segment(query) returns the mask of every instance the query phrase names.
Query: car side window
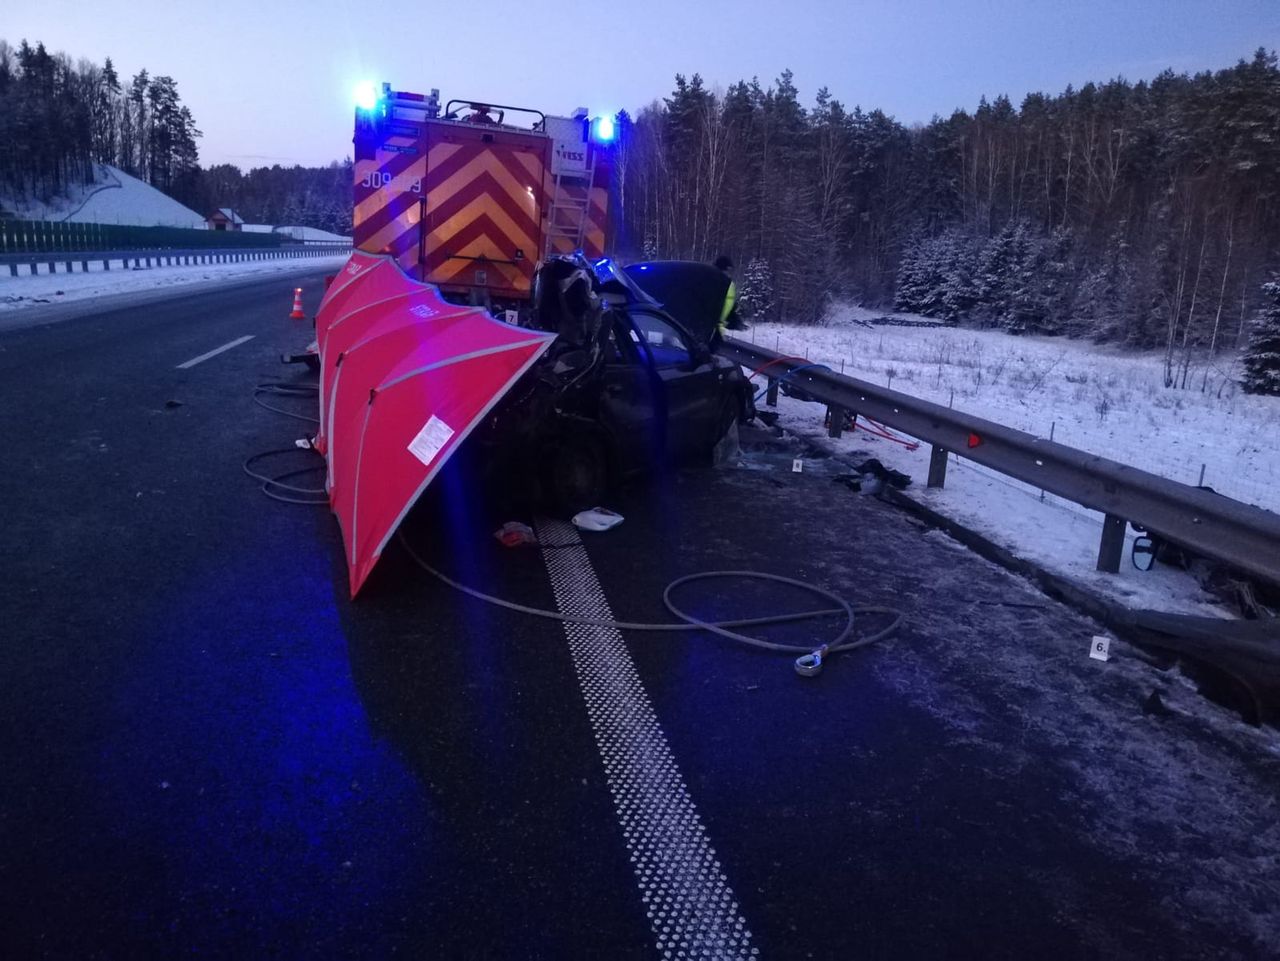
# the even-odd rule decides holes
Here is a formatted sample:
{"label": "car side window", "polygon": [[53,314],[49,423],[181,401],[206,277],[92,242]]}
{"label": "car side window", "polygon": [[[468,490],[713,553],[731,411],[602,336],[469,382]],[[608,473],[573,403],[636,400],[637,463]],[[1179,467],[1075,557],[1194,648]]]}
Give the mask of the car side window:
{"label": "car side window", "polygon": [[691,352],[681,332],[659,315],[643,311],[633,310],[630,315],[634,328],[632,334],[633,338],[642,339],[647,345],[657,367],[662,368],[686,365],[691,362]]}
{"label": "car side window", "polygon": [[624,316],[611,312],[605,315],[602,342],[607,364],[640,364],[640,351],[637,345],[638,338],[633,329]]}

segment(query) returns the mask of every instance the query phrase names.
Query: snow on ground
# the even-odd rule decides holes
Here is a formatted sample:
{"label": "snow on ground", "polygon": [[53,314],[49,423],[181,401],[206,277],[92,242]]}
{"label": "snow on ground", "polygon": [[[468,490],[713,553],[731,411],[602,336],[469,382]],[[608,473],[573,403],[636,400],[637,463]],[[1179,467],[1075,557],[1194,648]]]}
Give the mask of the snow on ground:
{"label": "snow on ground", "polygon": [[46,203],[34,198],[5,199],[5,204],[19,219],[85,223],[202,228],[206,226],[204,216],[186,207],[157,189],[111,165],[95,164],[97,177],[94,184],[73,186],[70,197],[57,197]]}
{"label": "snow on ground", "polygon": [[264,224],[245,224],[241,227],[242,232],[260,234],[280,233],[297,240],[309,243],[324,242],[352,242],[350,237],[307,226],[275,226]]}
{"label": "snow on ground", "polygon": [[[1192,390],[1164,389],[1161,355],[1126,353],[1059,338],[1014,337],[1003,333],[925,326],[909,315],[891,315],[896,326],[867,326],[866,321],[885,313],[846,309],[835,312],[829,326],[813,328],[761,323],[744,336],[760,345],[803,356],[854,376],[1020,429],[1193,485],[1205,467],[1204,482],[1223,494],[1280,512],[1280,453],[1273,440],[1280,425],[1280,399],[1244,395],[1233,382],[1231,357],[1194,372]],[[1127,554],[1119,576],[1095,571],[1102,516],[953,455],[944,490],[925,489],[929,455],[927,444],[914,451],[859,430],[834,441],[825,439],[823,407],[780,396],[781,426],[801,435],[816,438],[850,456],[864,451],[913,477],[912,495],[937,511],[984,533],[1006,548],[1127,605],[1211,616],[1230,616],[1187,574],[1158,566],[1146,574],[1133,568]]]}
{"label": "snow on ground", "polygon": [[[1221,355],[1211,364],[1194,367],[1187,391],[1163,387],[1163,357],[1158,353],[1132,353],[1062,338],[1016,337],[997,332],[941,327],[868,326],[857,321],[871,312],[845,309],[826,327],[806,328],[761,324],[745,336],[762,345],[796,352],[854,376],[995,421],[1185,483],[1197,484],[1204,466],[1204,483],[1225,495],[1280,512],[1280,454],[1272,440],[1280,423],[1280,398],[1245,395],[1237,386],[1238,362],[1236,355]],[[909,315],[890,315],[896,321],[919,320]]]}
{"label": "snow on ground", "polygon": [[301,267],[338,269],[347,257],[345,252],[331,257],[284,258],[273,260],[194,265],[159,266],[137,270],[126,268],[122,261],[112,261],[111,271],[104,271],[101,261],[89,261],[89,273],[23,275],[14,279],[0,272],[0,315],[52,303],[64,303],[131,291],[293,271]]}
{"label": "snow on ground", "polygon": [[322,242],[350,242],[351,238],[346,236],[336,234],[316,228],[304,226],[276,226],[273,232],[285,234],[293,239],[309,243]]}

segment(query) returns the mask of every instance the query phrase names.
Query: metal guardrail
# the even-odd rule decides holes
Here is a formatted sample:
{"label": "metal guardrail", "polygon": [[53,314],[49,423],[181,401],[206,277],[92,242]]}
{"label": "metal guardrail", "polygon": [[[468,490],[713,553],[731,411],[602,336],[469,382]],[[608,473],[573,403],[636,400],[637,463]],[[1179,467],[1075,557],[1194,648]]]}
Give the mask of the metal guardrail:
{"label": "metal guardrail", "polygon": [[110,270],[112,261],[121,262],[126,270],[131,262],[135,266],[242,262],[241,261],[320,257],[351,251],[351,245],[338,243],[308,243],[257,248],[247,247],[125,250],[0,254],[0,265],[7,265],[10,276],[19,277],[19,266],[29,266],[31,274],[38,274],[40,265],[46,267],[46,273],[57,273],[60,264],[65,266],[65,272],[72,273],[74,264],[79,264],[82,272],[88,272],[90,262],[102,262],[104,270]]}
{"label": "metal guardrail", "polygon": [[800,369],[811,362],[728,338],[717,349],[721,355],[754,371],[768,365],[769,402],[775,403],[779,379],[786,374],[788,383],[832,408],[831,435],[839,437],[846,413],[865,416],[932,445],[928,487],[943,487],[948,453],[957,452],[967,459],[1104,514],[1097,569],[1117,573],[1122,559],[1126,521],[1155,532],[1192,550],[1270,582],[1280,585],[1280,515],[1024,432],[825,369]]}

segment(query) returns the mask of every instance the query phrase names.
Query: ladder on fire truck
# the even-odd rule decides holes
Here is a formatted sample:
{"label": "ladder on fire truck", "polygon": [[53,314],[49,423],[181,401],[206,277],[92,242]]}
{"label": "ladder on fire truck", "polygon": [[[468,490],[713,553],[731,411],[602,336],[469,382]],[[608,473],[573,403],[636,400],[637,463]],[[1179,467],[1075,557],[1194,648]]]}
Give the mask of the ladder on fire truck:
{"label": "ladder on fire truck", "polygon": [[590,220],[591,190],[595,174],[595,157],[593,153],[585,172],[577,173],[556,172],[553,177],[553,192],[548,211],[548,224],[545,244],[544,259],[557,251],[557,240],[569,240],[571,252],[582,249]]}

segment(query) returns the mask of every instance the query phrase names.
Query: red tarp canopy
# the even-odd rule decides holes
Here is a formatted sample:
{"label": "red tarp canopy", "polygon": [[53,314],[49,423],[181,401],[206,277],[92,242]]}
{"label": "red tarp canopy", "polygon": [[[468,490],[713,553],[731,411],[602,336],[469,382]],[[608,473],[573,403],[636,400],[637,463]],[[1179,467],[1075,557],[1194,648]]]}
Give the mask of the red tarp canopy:
{"label": "red tarp canopy", "polygon": [[552,343],[554,335],[519,328],[494,319],[482,309],[456,306],[445,302],[434,287],[407,278],[392,258],[356,251],[327,291],[316,316],[320,361],[320,427],[316,445],[328,460],[327,481],[331,505],[342,529],[352,597],[359,591],[399,523],[463,440]]}

